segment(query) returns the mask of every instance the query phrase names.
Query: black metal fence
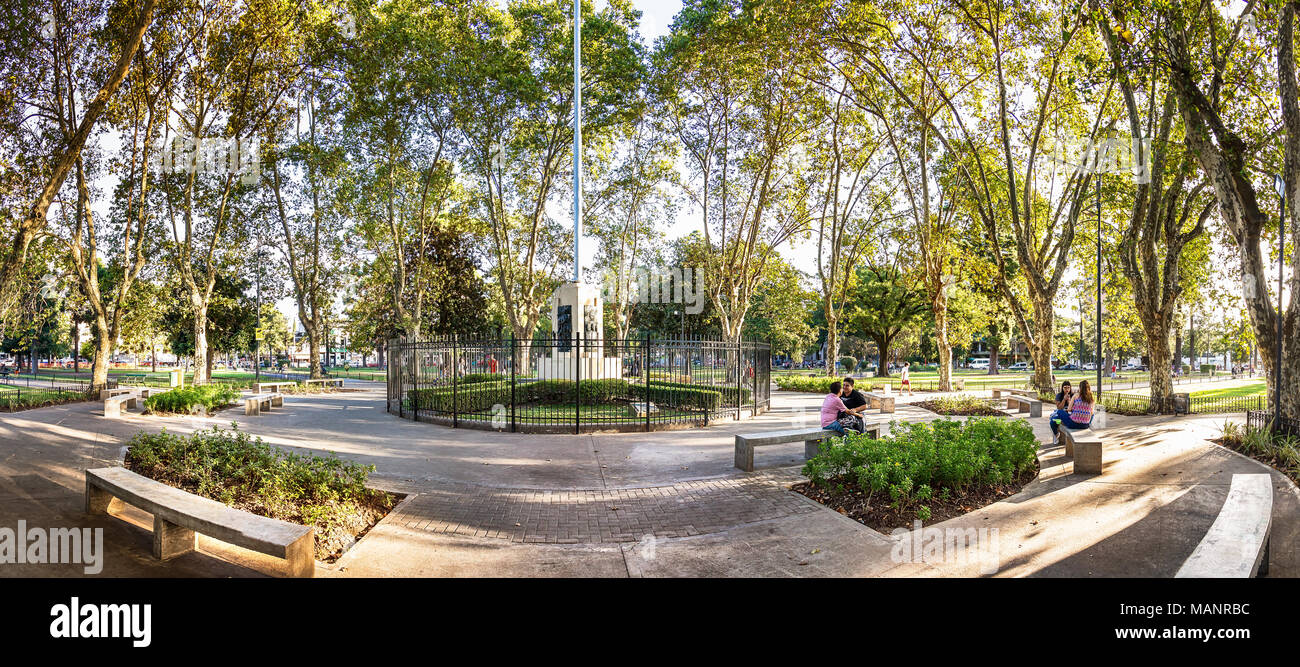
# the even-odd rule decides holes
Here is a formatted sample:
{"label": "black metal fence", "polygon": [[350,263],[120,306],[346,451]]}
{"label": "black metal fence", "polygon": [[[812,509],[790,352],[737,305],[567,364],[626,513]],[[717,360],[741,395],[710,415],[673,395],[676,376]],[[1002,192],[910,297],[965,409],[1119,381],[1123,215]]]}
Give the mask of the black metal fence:
{"label": "black metal fence", "polygon": [[1247,429],[1258,430],[1268,429],[1276,425],[1276,429],[1283,435],[1295,437],[1300,437],[1300,418],[1283,416],[1279,419],[1273,410],[1260,409],[1247,411]]}
{"label": "black metal fence", "polygon": [[730,342],[692,338],[662,339],[467,339],[454,337],[420,341],[394,340],[388,344],[387,410],[404,418],[453,426],[528,432],[570,432],[654,430],[704,424],[766,412],[770,406],[770,345],[757,342]]}
{"label": "black metal fence", "polygon": [[64,376],[53,374],[34,375],[9,372],[0,376],[0,410],[13,411],[72,401],[92,399],[98,398],[101,389],[107,388],[112,389],[118,386],[117,379],[110,378],[105,385],[96,385],[89,382],[89,375],[84,379],[71,375]]}

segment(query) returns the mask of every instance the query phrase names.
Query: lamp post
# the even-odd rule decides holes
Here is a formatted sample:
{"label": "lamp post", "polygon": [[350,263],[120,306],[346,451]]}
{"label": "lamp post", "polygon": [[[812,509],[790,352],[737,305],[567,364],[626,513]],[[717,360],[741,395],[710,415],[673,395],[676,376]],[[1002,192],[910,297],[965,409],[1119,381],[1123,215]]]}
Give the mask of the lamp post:
{"label": "lamp post", "polygon": [[1283,348],[1283,281],[1285,246],[1286,212],[1286,191],[1285,182],[1281,175],[1274,174],[1274,187],[1279,197],[1280,203],[1280,212],[1278,242],[1278,300],[1275,367],[1274,371],[1275,393],[1275,410],[1274,429],[1281,428],[1281,399]]}
{"label": "lamp post", "polygon": [[261,297],[260,280],[262,269],[260,237],[260,232],[257,237],[258,243],[256,252],[257,260],[256,283],[256,314],[255,337],[255,383],[260,383],[260,345],[263,335],[261,325]]}
{"label": "lamp post", "polygon": [[1095,392],[1095,400],[1097,404],[1101,404],[1102,384],[1102,271],[1101,265],[1102,259],[1102,218],[1101,185],[1102,175],[1101,162],[1102,156],[1098,151],[1097,160],[1097,187],[1096,192],[1097,196],[1096,207],[1097,212],[1096,265],[1097,298],[1096,315],[1096,354],[1097,386]]}

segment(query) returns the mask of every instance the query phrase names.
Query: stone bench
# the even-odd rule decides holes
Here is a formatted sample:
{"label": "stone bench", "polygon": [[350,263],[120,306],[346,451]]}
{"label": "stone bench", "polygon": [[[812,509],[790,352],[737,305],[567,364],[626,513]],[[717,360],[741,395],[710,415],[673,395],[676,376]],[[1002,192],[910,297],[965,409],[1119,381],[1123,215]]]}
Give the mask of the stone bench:
{"label": "stone bench", "polygon": [[1101,474],[1103,470],[1103,452],[1101,438],[1091,429],[1070,429],[1060,425],[1059,432],[1059,439],[1065,444],[1066,456],[1073,458],[1073,472],[1085,474]]}
{"label": "stone bench", "polygon": [[[252,416],[260,415],[263,409],[269,410],[274,406],[283,406],[283,394],[275,392],[256,394],[243,398],[245,405],[245,416]],[[265,408],[261,407],[265,404]]]}
{"label": "stone bench", "polygon": [[214,500],[198,496],[142,476],[121,467],[88,469],[85,474],[85,512],[94,515],[108,514],[117,503],[126,503],[154,515],[153,556],[164,561],[194,551],[197,533],[286,560],[286,575],[296,577],[313,577],[315,568],[314,553],[314,529],[234,509]]}
{"label": "stone bench", "polygon": [[895,397],[889,394],[872,392],[864,392],[864,396],[868,398],[871,409],[878,409],[883,413],[895,413]]}
{"label": "stone bench", "polygon": [[1023,389],[1009,388],[992,388],[992,397],[996,400],[1001,399],[1003,393],[1037,400],[1039,395],[1036,391]]}
{"label": "stone bench", "polygon": [[170,388],[141,386],[141,387],[136,388],[141,399],[146,399],[153,395],[161,394],[170,391]]}
{"label": "stone bench", "polygon": [[1018,395],[1012,395],[1007,398],[1008,409],[1014,406],[1021,413],[1028,412],[1031,417],[1042,417],[1043,403],[1041,400],[1026,397]]}
{"label": "stone bench", "polygon": [[1227,497],[1210,529],[1176,574],[1175,578],[1247,578],[1268,574],[1273,488],[1270,474],[1234,474]]}
{"label": "stone bench", "polygon": [[633,402],[628,404],[630,413],[633,417],[638,417],[643,418],[647,416],[647,410],[650,415],[656,415],[660,413],[659,408],[652,402]]}
{"label": "stone bench", "polygon": [[342,378],[316,378],[314,379],[308,379],[303,381],[304,386],[305,385],[319,384],[323,386],[329,386],[342,388],[344,386],[344,382]]}
{"label": "stone bench", "polygon": [[116,387],[118,388],[106,389],[101,389],[99,399],[104,400],[113,397],[128,394],[135,394],[138,388],[128,387]]}
{"label": "stone bench", "polygon": [[136,408],[138,403],[139,397],[133,393],[120,393],[104,399],[103,416],[110,418],[117,418],[121,416],[124,403],[126,408]]}
{"label": "stone bench", "polygon": [[272,392],[279,392],[285,387],[292,387],[297,385],[297,382],[291,381],[278,381],[274,382],[255,382],[252,386],[253,393]]}
{"label": "stone bench", "polygon": [[[749,434],[736,434],[735,439],[734,463],[736,468],[749,472],[754,470],[753,460],[754,448],[769,445],[799,442],[805,443],[805,458],[810,459],[818,455],[821,441],[840,435],[834,431],[815,427],[778,431],[771,431]],[[871,438],[879,438],[883,428],[882,424],[867,424],[864,431]]]}

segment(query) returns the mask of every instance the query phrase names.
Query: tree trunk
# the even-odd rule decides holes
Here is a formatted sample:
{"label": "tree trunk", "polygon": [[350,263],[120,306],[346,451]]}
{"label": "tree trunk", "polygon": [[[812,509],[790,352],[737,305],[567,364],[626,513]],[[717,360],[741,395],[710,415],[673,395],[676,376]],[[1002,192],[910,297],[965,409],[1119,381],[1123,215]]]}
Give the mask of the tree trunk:
{"label": "tree trunk", "polygon": [[1172,403],[1171,398],[1173,387],[1167,325],[1165,328],[1154,327],[1147,333],[1147,344],[1150,358],[1149,369],[1149,390],[1151,398],[1151,411],[1162,414],[1172,411]]}
{"label": "tree trunk", "polygon": [[205,361],[208,355],[208,343],[206,329],[206,304],[196,304],[194,306],[194,348],[193,353],[194,367],[192,385],[207,384],[209,377],[206,368]]}
{"label": "tree trunk", "polygon": [[319,327],[314,324],[311,326],[304,325],[308,337],[309,345],[309,372],[311,379],[323,377],[321,360],[320,356],[321,348],[318,331]]}
{"label": "tree trunk", "polygon": [[877,376],[885,378],[891,377],[888,368],[888,356],[892,340],[888,338],[873,337],[877,345],[878,355],[878,369]]}
{"label": "tree trunk", "polygon": [[839,353],[839,338],[836,325],[835,318],[828,316],[827,343],[827,355],[825,366],[827,376],[835,375],[835,364],[838,359]]}
{"label": "tree trunk", "polygon": [[1030,347],[1030,354],[1034,364],[1033,384],[1035,389],[1045,392],[1053,392],[1052,369],[1052,355],[1054,319],[1054,314],[1050,305],[1044,301],[1042,305],[1035,303],[1035,327],[1037,331],[1034,343]]}
{"label": "tree trunk", "polygon": [[948,338],[947,299],[941,286],[932,302],[932,308],[935,324],[935,341],[938,349],[939,391],[952,391],[951,377],[952,357],[952,349]]}
{"label": "tree trunk", "polygon": [[999,359],[1000,345],[989,345],[990,357],[989,369],[987,373],[989,375],[999,375]]}
{"label": "tree trunk", "polygon": [[112,342],[108,324],[102,316],[97,316],[94,321],[97,343],[97,350],[92,363],[92,386],[106,386],[107,380],[109,359],[112,348]]}

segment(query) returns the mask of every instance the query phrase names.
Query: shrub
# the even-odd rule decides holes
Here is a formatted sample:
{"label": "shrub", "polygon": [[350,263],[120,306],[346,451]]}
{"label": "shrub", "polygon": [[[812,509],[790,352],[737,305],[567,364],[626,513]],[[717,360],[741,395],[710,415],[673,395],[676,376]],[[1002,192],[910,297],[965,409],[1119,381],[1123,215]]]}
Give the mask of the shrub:
{"label": "shrub", "polygon": [[1029,424],[1021,420],[1004,420],[996,418],[974,418],[967,421],[940,420],[929,423],[896,423],[889,438],[874,439],[858,433],[828,441],[819,454],[804,465],[803,473],[818,485],[840,486],[846,481],[856,482],[866,494],[886,496],[900,508],[929,497],[936,487],[962,492],[975,485],[1003,485],[1034,466],[1038,444]]}
{"label": "shrub", "polygon": [[719,385],[677,382],[670,382],[651,380],[651,386],[657,388],[671,391],[682,390],[708,391],[720,393],[726,405],[735,406],[738,394],[740,403],[745,404],[750,401],[751,391],[750,387],[723,384]]}
{"label": "shrub", "polygon": [[855,371],[857,367],[858,361],[855,357],[849,356],[843,356],[839,358],[839,362],[846,373],[851,373]]}
{"label": "shrub", "polygon": [[152,395],[144,401],[149,411],[168,413],[193,413],[200,407],[206,412],[211,412],[219,408],[233,403],[239,399],[240,392],[232,386],[223,384],[208,384],[172,389],[166,392]]}
{"label": "shrub", "polygon": [[831,383],[843,379],[835,376],[802,377],[794,376],[780,376],[775,379],[779,389],[789,391],[810,392],[824,394],[829,393],[829,387]]}
{"label": "shrub", "polygon": [[144,476],[255,514],[317,528],[317,558],[326,559],[354,536],[393,506],[393,496],[364,486],[374,468],[328,456],[305,455],[277,449],[249,436],[233,425],[229,431],[217,427],[185,436],[168,433],[139,433],[128,442],[127,467]]}

